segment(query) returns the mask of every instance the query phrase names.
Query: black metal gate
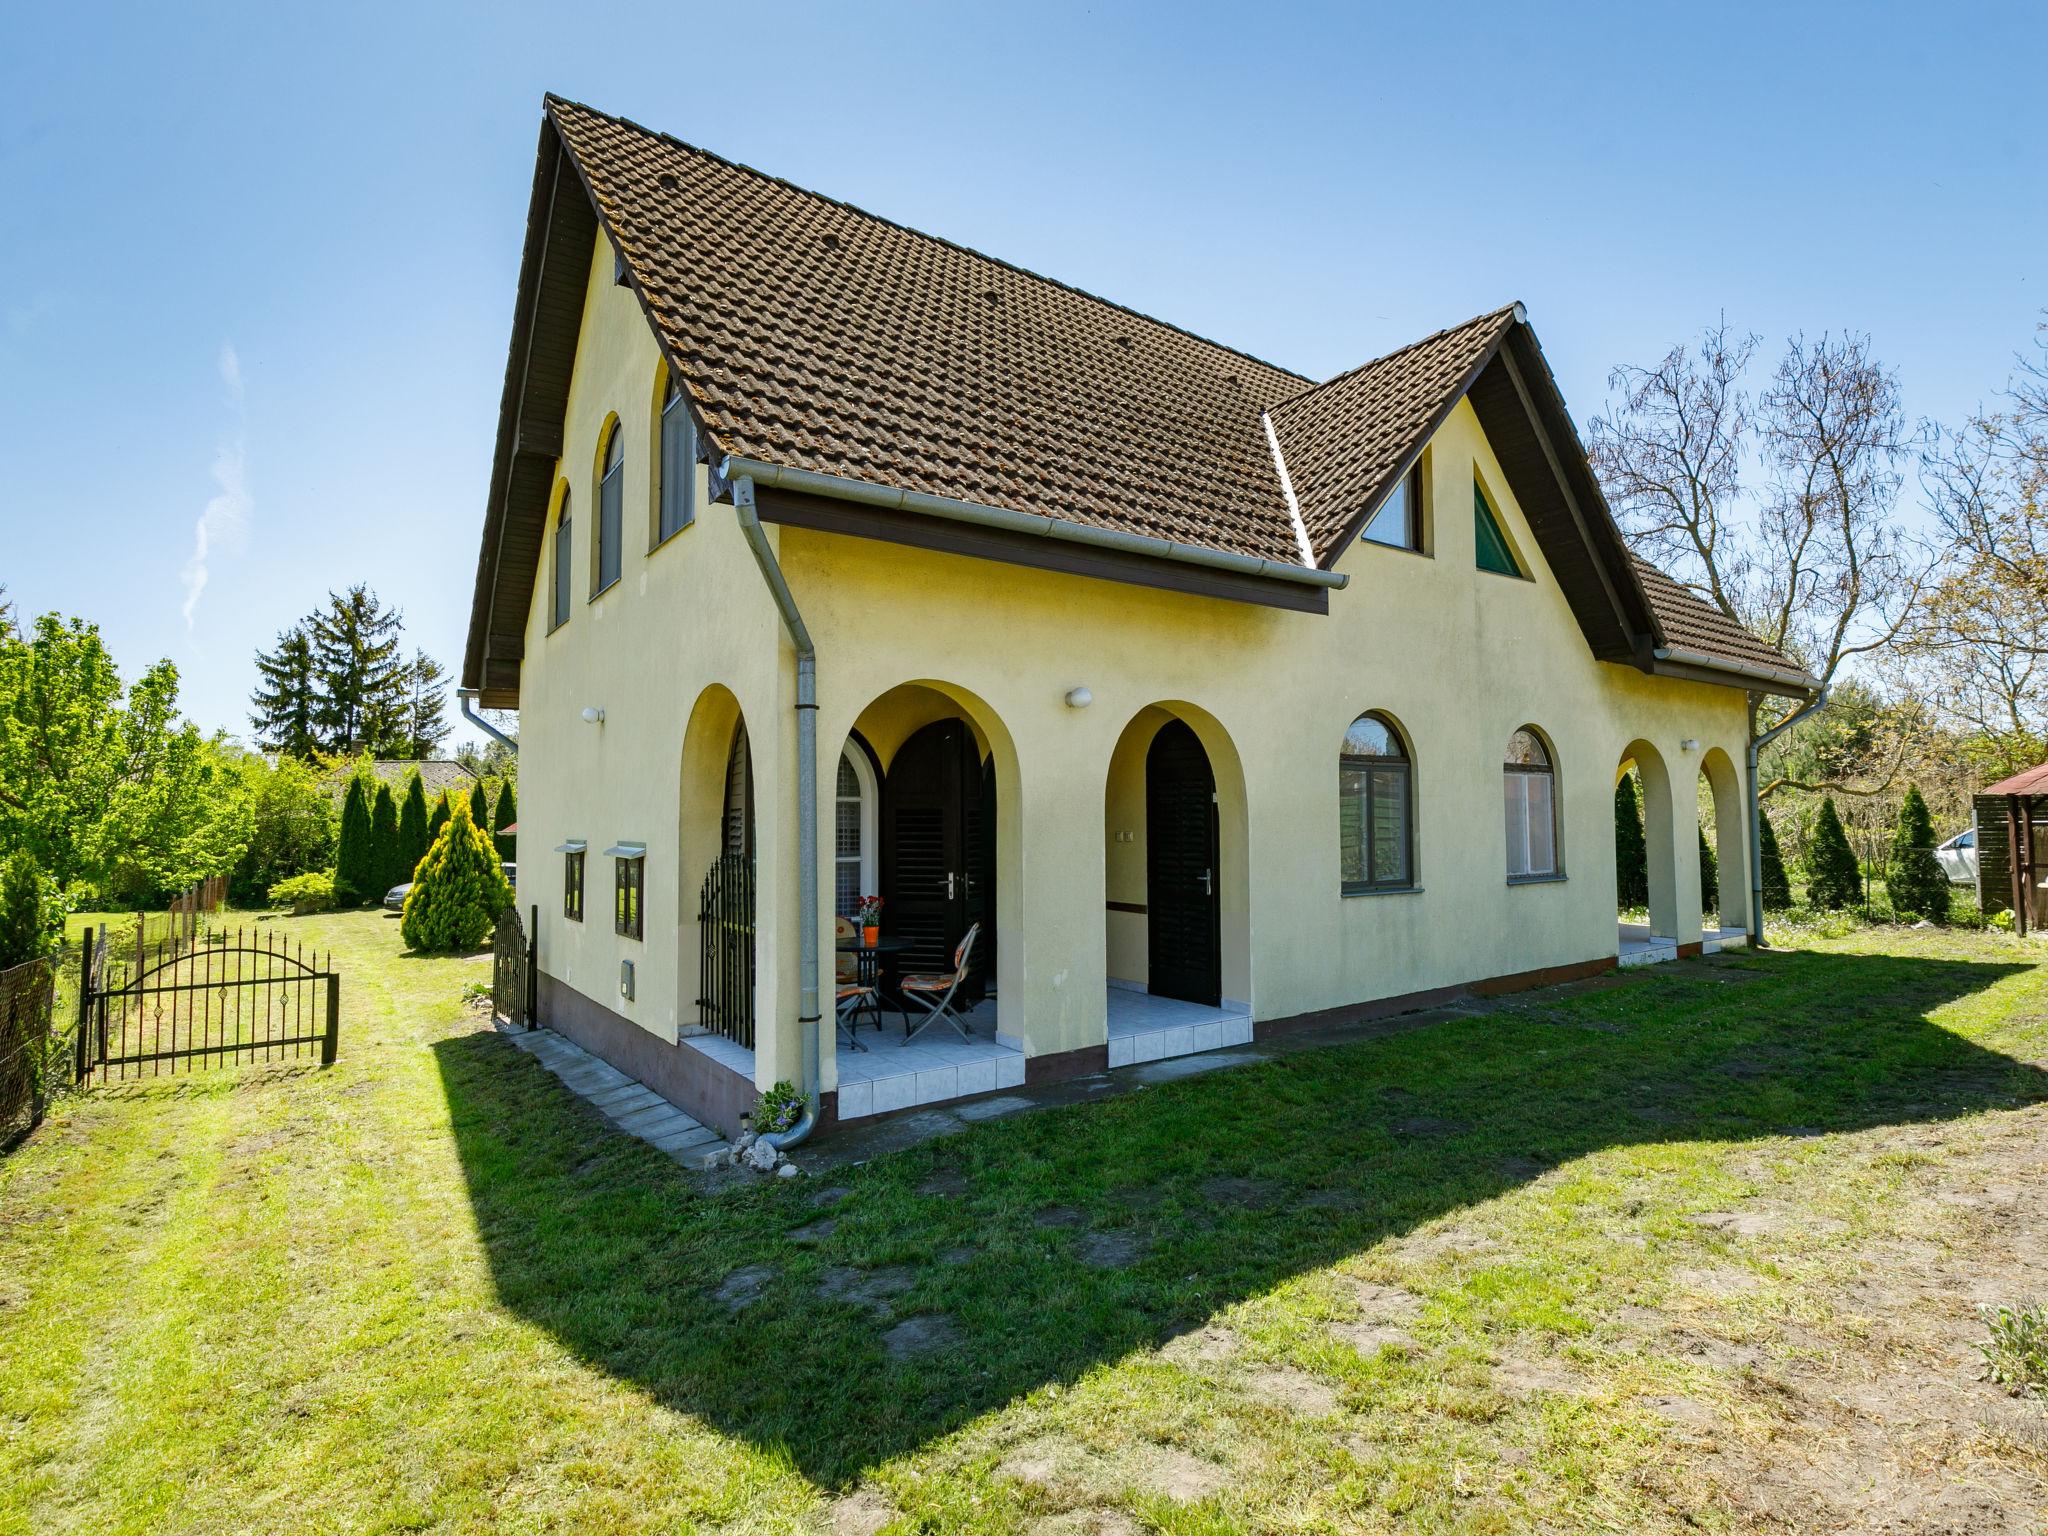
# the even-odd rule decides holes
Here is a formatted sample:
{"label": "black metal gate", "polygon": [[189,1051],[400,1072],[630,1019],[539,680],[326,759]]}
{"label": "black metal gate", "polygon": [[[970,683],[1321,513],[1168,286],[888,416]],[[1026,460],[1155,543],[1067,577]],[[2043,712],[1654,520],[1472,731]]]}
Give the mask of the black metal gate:
{"label": "black metal gate", "polygon": [[87,964],[76,1065],[80,1082],[96,1073],[104,1083],[216,1065],[290,1061],[316,1053],[322,1065],[333,1064],[338,1048],[340,978],[327,962],[274,933],[246,936],[239,930],[207,935],[190,948],[165,942],[137,957],[99,953]]}
{"label": "black metal gate", "polygon": [[516,908],[508,907],[498,917],[493,936],[493,971],[492,998],[494,1015],[515,1026],[535,1027],[537,1023],[535,948],[538,930],[537,907],[533,908],[533,933],[527,934]]}
{"label": "black metal gate", "polygon": [[755,904],[754,873],[751,858],[728,853],[715,861],[702,884],[699,913],[700,957],[700,1022],[709,1029],[748,1048],[754,1047]]}

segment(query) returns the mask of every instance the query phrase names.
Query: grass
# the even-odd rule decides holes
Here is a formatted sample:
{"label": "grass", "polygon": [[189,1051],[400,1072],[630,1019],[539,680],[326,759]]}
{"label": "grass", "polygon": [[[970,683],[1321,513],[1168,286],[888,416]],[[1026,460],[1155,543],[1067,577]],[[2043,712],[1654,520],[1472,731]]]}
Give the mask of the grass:
{"label": "grass", "polygon": [[[336,1068],[194,1076],[73,1099],[0,1168],[0,1533],[172,1531],[1009,1531],[1034,1528],[1157,1532],[1731,1528],[1746,1454],[1799,1432],[1801,1422],[1714,1351],[1755,1347],[1788,1372],[1871,1355],[1871,1306],[1843,1288],[1895,1272],[1902,1233],[1966,1270],[1981,1236],[1967,1207],[1934,1196],[1985,1183],[1975,1160],[2048,1122],[2048,993],[2038,948],[1998,935],[1891,930],[1812,938],[1806,951],[1671,965],[1453,1012],[1423,1028],[985,1125],[831,1177],[711,1188],[608,1127],[463,1006],[488,960],[404,957],[390,919],[365,913],[275,920],[334,954],[345,979],[342,1057]],[[2008,1442],[1973,1450],[1975,1475],[2048,1481],[2048,1456]],[[937,1329],[942,1348],[896,1357],[884,1341],[907,1318]],[[2004,1400],[1966,1341],[1954,1388]]]}

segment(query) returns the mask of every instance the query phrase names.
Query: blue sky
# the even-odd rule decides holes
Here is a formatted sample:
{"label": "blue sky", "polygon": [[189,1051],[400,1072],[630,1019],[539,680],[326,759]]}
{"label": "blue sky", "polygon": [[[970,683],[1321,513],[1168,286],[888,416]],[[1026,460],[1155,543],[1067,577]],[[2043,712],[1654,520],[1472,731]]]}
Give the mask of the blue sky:
{"label": "blue sky", "polygon": [[361,579],[405,611],[411,638],[456,668],[464,635],[542,91],[572,95],[912,225],[987,250],[1313,375],[1335,372],[1513,297],[1524,301],[1580,422],[1599,410],[1612,363],[1651,360],[1720,314],[1774,339],[1800,327],[1868,329],[1917,415],[1954,419],[1997,390],[2048,302],[2048,178],[2036,107],[2048,6],[2015,5],[1159,6],[787,4],[34,7],[0,0],[0,579],[24,611],[73,611],[99,621],[127,676],[160,654],[178,662],[195,719],[244,731],[252,652],[336,587]]}

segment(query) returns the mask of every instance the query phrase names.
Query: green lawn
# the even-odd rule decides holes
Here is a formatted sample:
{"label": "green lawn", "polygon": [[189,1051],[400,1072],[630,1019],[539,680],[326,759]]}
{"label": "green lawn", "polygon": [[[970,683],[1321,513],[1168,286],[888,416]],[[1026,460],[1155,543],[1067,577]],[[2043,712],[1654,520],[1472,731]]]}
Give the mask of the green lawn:
{"label": "green lawn", "polygon": [[342,1059],[335,1069],[195,1077],[72,1100],[0,1167],[0,1532],[437,1531],[1426,1531],[1815,1529],[1890,1519],[1889,1529],[2029,1530],[2048,1501],[2048,1413],[1977,1379],[1977,1307],[2048,1285],[2048,950],[2001,935],[1888,930],[1814,939],[1808,951],[1685,963],[1457,1010],[1429,1027],[990,1124],[829,1177],[709,1190],[653,1150],[613,1132],[461,1004],[486,961],[408,959],[382,914],[278,920],[335,956],[345,978]]}

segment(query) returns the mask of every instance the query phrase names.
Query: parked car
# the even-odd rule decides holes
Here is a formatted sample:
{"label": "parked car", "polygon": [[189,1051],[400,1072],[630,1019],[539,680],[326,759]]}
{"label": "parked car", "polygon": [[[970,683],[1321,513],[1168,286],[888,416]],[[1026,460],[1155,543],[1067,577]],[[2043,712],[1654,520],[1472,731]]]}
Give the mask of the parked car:
{"label": "parked car", "polygon": [[1976,885],[1978,873],[1978,858],[1976,846],[1976,832],[1974,827],[1939,845],[1936,850],[1937,861],[1952,884]]}
{"label": "parked car", "polygon": [[[384,897],[382,904],[385,909],[394,912],[401,912],[412,887],[411,881],[391,888]],[[516,863],[511,861],[501,862],[501,868],[508,882],[516,889]]]}

